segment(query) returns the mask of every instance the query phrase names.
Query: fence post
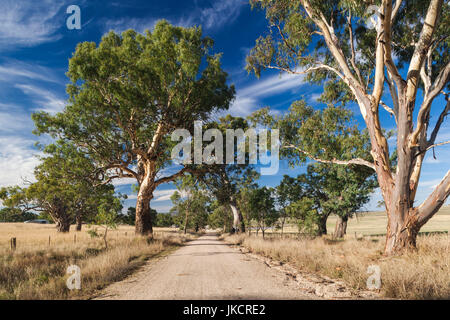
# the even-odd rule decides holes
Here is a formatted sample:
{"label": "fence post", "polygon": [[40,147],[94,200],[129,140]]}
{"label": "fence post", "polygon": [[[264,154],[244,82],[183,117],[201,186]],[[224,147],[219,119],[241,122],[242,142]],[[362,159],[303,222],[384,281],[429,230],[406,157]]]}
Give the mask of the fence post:
{"label": "fence post", "polygon": [[11,238],[10,243],[11,241],[11,250],[14,251],[16,250],[16,243],[17,245],[16,240],[16,238],[14,237],[15,238]]}
{"label": "fence post", "polygon": [[76,234],[74,234],[74,243],[76,243]]}
{"label": "fence post", "polygon": [[51,243],[51,237],[49,234],[48,243],[49,247]]}

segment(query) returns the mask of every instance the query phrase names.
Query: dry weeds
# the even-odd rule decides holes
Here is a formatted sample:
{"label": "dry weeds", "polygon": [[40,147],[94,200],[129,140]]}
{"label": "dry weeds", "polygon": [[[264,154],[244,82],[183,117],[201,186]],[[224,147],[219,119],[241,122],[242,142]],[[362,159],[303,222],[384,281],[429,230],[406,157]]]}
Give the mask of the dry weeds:
{"label": "dry weeds", "polygon": [[351,239],[337,241],[324,238],[296,240],[292,239],[268,239],[264,240],[260,237],[241,235],[223,237],[227,242],[243,246],[252,252],[289,264],[303,271],[312,272],[343,280],[355,289],[366,289],[367,269],[369,265],[378,265],[381,269],[381,294],[387,298],[410,299],[450,299],[450,240],[448,235],[421,235],[418,240],[418,251],[410,252],[398,257],[383,257],[384,238],[366,238],[361,240]]}
{"label": "dry weeds", "polygon": [[[110,283],[124,278],[150,258],[160,255],[194,237],[190,235],[184,236],[173,230],[165,229],[157,229],[154,240],[150,242],[143,238],[135,237],[132,227],[123,227],[109,232],[108,250],[105,250],[104,245],[101,239],[92,239],[87,233],[85,227],[83,232],[71,232],[67,234],[57,234],[52,225],[7,224],[3,223],[0,227],[0,299],[83,299],[88,298]],[[66,274],[67,267],[73,264],[77,265],[81,268],[82,290],[69,290],[66,285],[66,281],[69,275]],[[9,247],[9,240],[12,236],[17,238],[17,249],[13,253]],[[50,235],[50,245],[48,239]]]}

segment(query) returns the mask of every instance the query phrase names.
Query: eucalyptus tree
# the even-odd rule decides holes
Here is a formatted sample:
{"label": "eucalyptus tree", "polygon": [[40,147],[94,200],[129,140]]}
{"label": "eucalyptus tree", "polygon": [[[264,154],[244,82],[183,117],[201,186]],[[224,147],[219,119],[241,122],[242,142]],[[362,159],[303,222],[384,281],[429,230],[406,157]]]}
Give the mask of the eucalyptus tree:
{"label": "eucalyptus tree", "polygon": [[265,231],[266,227],[270,227],[274,225],[279,217],[278,212],[275,207],[275,199],[273,194],[274,190],[271,188],[265,187],[254,189],[251,192],[250,199],[249,203],[252,216],[258,223],[257,229],[261,229],[263,238],[265,237]]}
{"label": "eucalyptus tree", "polygon": [[188,228],[194,228],[196,232],[205,227],[208,222],[210,197],[200,189],[196,188],[188,188],[184,187],[175,192],[171,197],[172,202],[174,206],[171,208],[171,212],[177,214],[180,226],[183,227],[184,233],[187,233]]}
{"label": "eucalyptus tree", "polygon": [[[347,164],[356,163],[375,170],[386,207],[388,222],[385,250],[385,254],[395,254],[416,246],[416,237],[420,229],[444,204],[450,193],[450,170],[446,173],[425,201],[418,205],[414,203],[424,158],[428,150],[448,142],[437,142],[437,136],[450,109],[450,99],[445,89],[449,86],[450,67],[449,40],[450,7],[441,0],[416,1],[413,5],[403,0],[359,1],[350,0],[336,1],[302,0],[251,0],[251,5],[264,9],[270,25],[270,34],[258,39],[247,60],[249,69],[259,75],[263,69],[274,69],[303,77],[307,81],[324,85],[324,92],[321,98],[338,103],[356,102],[359,108],[370,136],[372,159],[335,159],[335,163]],[[396,129],[396,148],[398,165],[393,169],[387,138],[382,128],[380,113],[384,110],[393,116]],[[308,156],[330,161],[318,150],[307,152]],[[433,107],[438,115],[432,122],[430,114]],[[446,103],[432,103],[441,100],[440,95],[445,97]],[[378,5],[376,15],[372,16],[374,4]],[[367,23],[370,17],[374,21],[371,29]],[[383,98],[390,95],[391,105]]]}
{"label": "eucalyptus tree", "polygon": [[[249,155],[250,137],[248,140],[243,132],[249,128],[248,121],[240,117],[235,117],[228,115],[221,118],[216,123],[215,121],[208,123],[205,127],[209,129],[216,130],[214,135],[216,139],[223,139],[225,135],[232,143],[232,150],[227,150],[227,144],[223,144],[223,150],[214,150],[215,154],[211,155],[211,161],[200,166],[196,175],[203,185],[217,200],[220,204],[229,206],[233,215],[233,224],[232,233],[245,232],[245,225],[241,210],[238,205],[238,196],[241,188],[251,185],[260,175],[255,171],[254,165],[249,163]],[[227,154],[227,159],[233,161],[222,161],[218,155],[220,151],[222,151],[222,156]],[[243,155],[243,163],[238,162],[241,154]],[[241,149],[245,146],[245,150]]]}
{"label": "eucalyptus tree", "polygon": [[229,206],[220,204],[216,199],[211,205],[211,213],[208,218],[208,224],[213,228],[221,228],[224,233],[232,230],[232,223],[231,210]]}
{"label": "eucalyptus tree", "polygon": [[[352,198],[356,201],[359,195],[369,195],[374,188],[367,188],[364,184],[374,173],[352,161],[355,157],[365,162],[370,159],[370,145],[367,131],[361,131],[353,119],[352,112],[341,106],[328,106],[321,110],[316,110],[303,100],[294,102],[286,113],[279,115],[271,115],[268,108],[261,109],[253,113],[249,118],[252,122],[271,128],[278,128],[280,133],[281,147],[281,156],[292,166],[303,164],[309,159],[321,164],[319,165],[308,165],[306,173],[299,176],[295,179],[286,177],[279,186],[277,194],[282,216],[291,215],[295,217],[300,224],[303,220],[308,226],[307,230],[316,226],[314,232],[319,235],[327,234],[326,222],[331,213],[342,215],[342,201],[334,199],[334,197],[343,198],[348,188],[355,187],[354,192],[360,194]],[[357,176],[362,178],[356,181],[349,178],[344,180],[337,178],[338,172],[347,173],[351,176]],[[350,162],[346,169],[338,169],[334,164],[347,163],[346,159]],[[363,203],[357,202],[353,206],[358,209]],[[308,214],[299,212],[304,209]],[[310,200],[303,200],[306,196]]]}
{"label": "eucalyptus tree", "polygon": [[77,149],[74,145],[61,141],[41,148],[44,156],[40,157],[41,162],[36,167],[34,171],[36,182],[27,182],[27,186],[23,187],[15,186],[2,189],[1,195],[3,203],[7,207],[19,209],[23,212],[42,212],[47,214],[55,221],[58,232],[69,232],[71,222],[77,222],[77,231],[81,231],[81,222],[94,219],[99,212],[99,203],[107,203],[112,209],[121,210],[120,198],[115,193],[114,187],[109,184],[103,184],[97,185],[98,181],[92,176],[95,166],[91,159]]}
{"label": "eucalyptus tree", "polygon": [[153,30],[141,34],[128,30],[119,35],[111,31],[103,37],[100,43],[84,42],[79,44],[69,62],[68,76],[71,82],[68,86],[69,102],[63,111],[53,116],[43,112],[32,115],[39,133],[49,133],[53,136],[71,141],[91,156],[99,164],[98,173],[107,182],[114,179],[131,178],[136,180],[138,187],[135,230],[137,234],[152,235],[152,224],[149,204],[155,189],[161,184],[171,181],[189,171],[189,167],[177,168],[175,173],[169,175],[162,173],[171,163],[171,148],[175,144],[170,140],[172,130],[179,128],[192,129],[194,121],[208,119],[212,112],[226,110],[234,97],[234,87],[227,84],[228,76],[221,68],[220,55],[210,54],[214,40],[202,36],[201,27],[184,28],[172,26],[166,21],[159,21]]}
{"label": "eucalyptus tree", "polygon": [[305,196],[302,187],[297,179],[289,176],[285,174],[280,182],[280,183],[275,189],[275,196],[276,202],[279,208],[280,213],[281,225],[281,236],[283,236],[284,226],[287,219],[292,216],[289,210],[291,204],[299,200]]}

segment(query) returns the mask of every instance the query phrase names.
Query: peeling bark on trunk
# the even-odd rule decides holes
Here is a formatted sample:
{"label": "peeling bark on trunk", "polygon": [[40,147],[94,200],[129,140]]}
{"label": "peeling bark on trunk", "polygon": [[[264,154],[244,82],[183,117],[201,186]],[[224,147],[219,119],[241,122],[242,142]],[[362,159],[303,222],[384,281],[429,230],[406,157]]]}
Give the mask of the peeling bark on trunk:
{"label": "peeling bark on trunk", "polygon": [[388,223],[387,234],[385,246],[385,254],[392,255],[401,253],[406,250],[412,250],[416,249],[416,239],[420,228],[414,220],[414,216],[409,216],[405,218],[407,219],[402,219],[400,215],[392,215]]}
{"label": "peeling bark on trunk", "polygon": [[153,233],[152,223],[151,218],[150,204],[151,196],[138,196],[136,210],[136,215],[135,234],[139,235],[152,237]]}
{"label": "peeling bark on trunk", "polygon": [[[334,31],[333,24],[329,25],[323,13],[309,0],[301,0],[302,5],[308,15],[320,30],[327,46],[339,68],[337,72],[333,69],[352,91],[358,103],[369,133],[371,144],[371,153],[380,188],[385,202],[388,220],[385,250],[386,255],[398,254],[406,249],[415,248],[417,235],[421,227],[439,210],[450,194],[450,170],[430,196],[419,207],[413,207],[419,181],[422,163],[426,152],[435,142],[436,135],[448,111],[447,107],[443,110],[429,140],[427,135],[430,118],[430,109],[433,101],[447,85],[450,78],[450,64],[446,64],[439,72],[433,83],[431,71],[425,71],[425,57],[433,55],[434,34],[438,26],[444,0],[430,0],[419,38],[414,45],[414,51],[410,59],[407,77],[403,79],[392,59],[392,28],[391,24],[399,7],[393,10],[391,1],[384,1],[380,9],[381,18],[378,26],[375,47],[376,55],[372,94],[368,93],[367,86],[354,72],[350,67]],[[379,111],[386,75],[393,80],[388,81],[394,105],[393,113],[396,117],[397,127],[397,161],[396,170],[392,169],[388,144],[380,124]],[[416,126],[413,121],[415,111],[417,92],[421,79],[424,85],[423,100],[418,111]],[[427,61],[428,66],[431,70],[432,61]]]}
{"label": "peeling bark on trunk", "polygon": [[151,217],[150,202],[153,196],[154,186],[150,185],[148,181],[143,181],[140,187],[138,194],[136,208],[136,214],[135,233],[138,235],[147,236],[152,238],[153,234],[153,231]]}
{"label": "peeling bark on trunk", "polygon": [[337,219],[334,233],[333,237],[336,239],[338,238],[342,238],[345,236],[346,232],[348,219],[348,215],[343,215],[345,216],[338,216]]}

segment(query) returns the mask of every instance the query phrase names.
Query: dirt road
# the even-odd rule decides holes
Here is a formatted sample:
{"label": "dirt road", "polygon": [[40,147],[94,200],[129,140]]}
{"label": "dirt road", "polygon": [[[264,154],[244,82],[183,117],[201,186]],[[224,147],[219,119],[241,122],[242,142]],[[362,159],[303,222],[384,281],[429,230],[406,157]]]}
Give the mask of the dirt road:
{"label": "dirt road", "polygon": [[156,261],[150,262],[136,274],[123,281],[111,285],[96,299],[180,299],[184,300],[199,299],[317,299],[318,297],[301,289],[296,281],[281,271],[269,267],[266,263],[250,257],[231,247],[218,239],[215,234],[207,234],[179,249],[166,257]]}

